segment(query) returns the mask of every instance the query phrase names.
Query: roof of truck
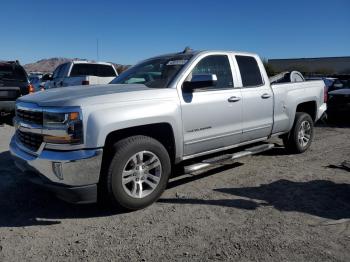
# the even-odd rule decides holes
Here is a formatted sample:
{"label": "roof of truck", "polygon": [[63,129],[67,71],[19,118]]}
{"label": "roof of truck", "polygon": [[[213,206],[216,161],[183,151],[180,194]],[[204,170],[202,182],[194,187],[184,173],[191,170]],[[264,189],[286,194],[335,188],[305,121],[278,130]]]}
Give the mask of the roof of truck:
{"label": "roof of truck", "polygon": [[226,50],[185,50],[185,51],[177,53],[170,53],[152,57],[152,59],[157,58],[165,57],[169,56],[186,55],[195,55],[209,53],[231,53],[235,55],[245,55],[254,56],[258,56],[257,54],[249,52],[238,51]]}

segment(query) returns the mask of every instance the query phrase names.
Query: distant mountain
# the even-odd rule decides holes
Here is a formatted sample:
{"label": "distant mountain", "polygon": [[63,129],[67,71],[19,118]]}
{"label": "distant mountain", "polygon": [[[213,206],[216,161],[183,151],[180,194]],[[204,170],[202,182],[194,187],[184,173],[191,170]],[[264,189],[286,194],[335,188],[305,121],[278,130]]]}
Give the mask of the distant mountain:
{"label": "distant mountain", "polygon": [[[24,65],[25,70],[29,73],[30,72],[37,72],[50,73],[54,71],[57,66],[64,63],[76,60],[85,60],[87,59],[72,58],[74,59],[68,58],[50,58],[48,59],[44,59],[37,61],[37,62]],[[119,74],[125,70],[130,66],[128,65],[124,65],[113,63]]]}
{"label": "distant mountain", "polygon": [[30,72],[42,72],[46,73],[53,72],[57,66],[63,63],[68,62],[73,60],[75,59],[61,58],[52,58],[48,59],[43,59],[36,62],[24,65],[24,69],[29,73]]}

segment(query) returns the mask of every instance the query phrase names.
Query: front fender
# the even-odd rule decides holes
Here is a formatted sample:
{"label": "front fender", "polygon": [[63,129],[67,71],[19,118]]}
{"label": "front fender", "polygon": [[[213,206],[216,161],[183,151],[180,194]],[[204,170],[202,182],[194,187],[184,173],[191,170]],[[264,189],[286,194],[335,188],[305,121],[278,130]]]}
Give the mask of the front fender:
{"label": "front fender", "polygon": [[181,113],[179,104],[174,101],[153,101],[137,101],[110,105],[98,106],[93,106],[84,110],[83,114],[88,116],[85,122],[85,135],[86,147],[93,148],[104,147],[107,135],[115,131],[127,128],[160,123],[166,123],[170,125],[173,130],[176,149],[176,157],[182,156],[183,146]]}

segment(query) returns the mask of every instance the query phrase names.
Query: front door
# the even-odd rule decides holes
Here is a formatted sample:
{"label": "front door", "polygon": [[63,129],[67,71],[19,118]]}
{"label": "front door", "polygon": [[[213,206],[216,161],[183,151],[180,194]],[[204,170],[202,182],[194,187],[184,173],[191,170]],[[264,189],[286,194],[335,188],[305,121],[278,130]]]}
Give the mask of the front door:
{"label": "front door", "polygon": [[227,55],[210,55],[201,58],[185,80],[190,81],[193,75],[200,74],[215,74],[217,78],[217,84],[212,87],[197,89],[191,92],[181,90],[181,100],[184,138],[184,156],[202,153],[240,143],[242,131],[241,120],[242,122],[242,98],[240,89],[235,89],[231,67],[232,63]]}

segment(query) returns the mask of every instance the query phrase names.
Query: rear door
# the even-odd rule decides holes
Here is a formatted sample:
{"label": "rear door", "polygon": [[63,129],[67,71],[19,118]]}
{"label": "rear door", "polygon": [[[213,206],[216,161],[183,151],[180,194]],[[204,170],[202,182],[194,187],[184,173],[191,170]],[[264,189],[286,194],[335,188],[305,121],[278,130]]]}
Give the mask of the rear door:
{"label": "rear door", "polygon": [[241,88],[243,103],[242,128],[243,129],[242,142],[268,137],[271,133],[273,124],[273,93],[269,83],[264,83],[263,77],[261,73],[264,69],[262,63],[257,61],[256,57],[245,55],[236,55],[235,58],[237,62],[240,73],[242,83],[242,90]]}
{"label": "rear door", "polygon": [[237,78],[234,70],[231,70],[232,61],[228,55],[220,54],[214,54],[198,58],[194,65],[187,74],[186,79],[188,81],[196,74],[215,74],[217,77],[217,86],[197,89],[192,92],[185,91],[180,86],[179,90],[181,103],[184,139],[184,155],[194,155],[240,143],[242,129],[241,125],[242,109],[241,90],[234,87],[234,83]]}

